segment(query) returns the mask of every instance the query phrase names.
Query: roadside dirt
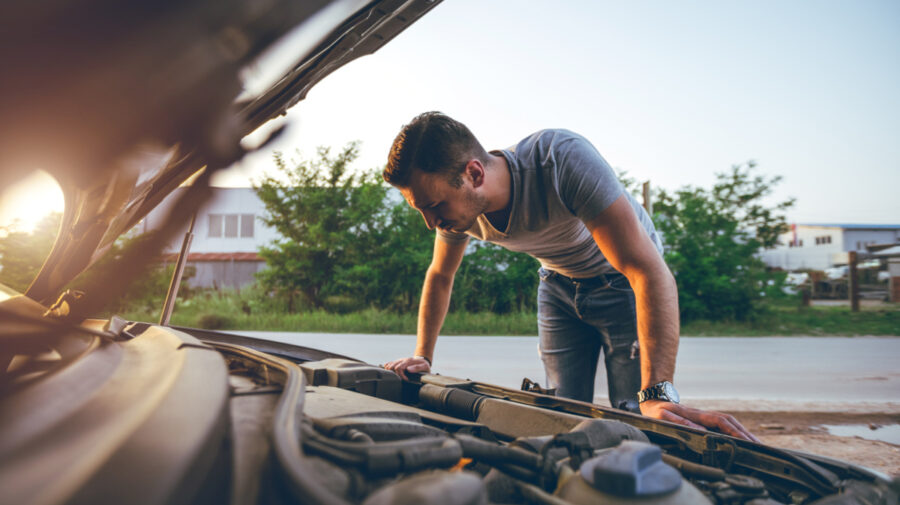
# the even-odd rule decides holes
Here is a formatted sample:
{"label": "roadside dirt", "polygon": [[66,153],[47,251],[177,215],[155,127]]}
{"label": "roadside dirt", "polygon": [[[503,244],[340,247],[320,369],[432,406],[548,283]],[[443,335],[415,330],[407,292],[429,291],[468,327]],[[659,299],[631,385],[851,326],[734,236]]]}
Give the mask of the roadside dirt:
{"label": "roadside dirt", "polygon": [[900,446],[887,442],[867,439],[857,436],[838,436],[829,434],[823,425],[855,425],[870,426],[874,428],[900,424],[900,413],[810,412],[786,412],[782,411],[748,412],[727,410],[763,442],[773,446],[813,453],[855,463],[894,476],[900,476]]}

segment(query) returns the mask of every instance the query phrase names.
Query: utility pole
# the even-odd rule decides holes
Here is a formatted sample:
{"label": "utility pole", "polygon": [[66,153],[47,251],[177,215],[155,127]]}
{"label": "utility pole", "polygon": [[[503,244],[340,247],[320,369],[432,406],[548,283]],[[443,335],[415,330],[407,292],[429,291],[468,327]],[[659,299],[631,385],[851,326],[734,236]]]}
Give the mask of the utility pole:
{"label": "utility pole", "polygon": [[643,198],[643,205],[648,214],[652,217],[653,213],[653,207],[651,197],[651,187],[649,179],[648,181],[644,182],[642,186]]}

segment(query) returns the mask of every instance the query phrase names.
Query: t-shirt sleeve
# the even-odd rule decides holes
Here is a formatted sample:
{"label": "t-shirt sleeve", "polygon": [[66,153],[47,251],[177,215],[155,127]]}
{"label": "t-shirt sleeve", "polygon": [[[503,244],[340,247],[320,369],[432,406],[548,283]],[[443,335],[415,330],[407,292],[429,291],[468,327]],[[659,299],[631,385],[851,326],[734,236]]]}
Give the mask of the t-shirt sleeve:
{"label": "t-shirt sleeve", "polygon": [[592,220],[608,207],[623,194],[624,188],[612,168],[591,143],[579,135],[570,132],[553,147],[557,150],[555,154],[558,188],[563,204],[578,218],[586,222]]}

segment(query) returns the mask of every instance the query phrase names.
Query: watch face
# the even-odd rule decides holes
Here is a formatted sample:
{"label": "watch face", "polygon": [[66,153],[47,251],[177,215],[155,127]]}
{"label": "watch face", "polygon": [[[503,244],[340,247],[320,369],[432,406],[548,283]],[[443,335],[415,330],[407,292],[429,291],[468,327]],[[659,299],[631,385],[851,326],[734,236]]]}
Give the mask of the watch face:
{"label": "watch face", "polygon": [[678,403],[680,400],[679,394],[672,384],[668,382],[666,382],[663,387],[664,389],[664,393],[672,403]]}

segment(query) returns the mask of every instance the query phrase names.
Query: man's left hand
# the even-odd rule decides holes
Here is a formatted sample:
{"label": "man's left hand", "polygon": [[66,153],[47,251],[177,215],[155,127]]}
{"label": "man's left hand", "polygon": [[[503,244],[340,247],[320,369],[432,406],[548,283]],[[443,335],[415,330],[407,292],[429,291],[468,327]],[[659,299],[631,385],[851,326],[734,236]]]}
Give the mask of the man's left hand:
{"label": "man's left hand", "polygon": [[670,402],[658,400],[648,400],[640,404],[641,413],[646,416],[672,422],[699,429],[714,429],[731,436],[755,442],[761,442],[755,436],[742,426],[740,422],[731,415],[712,411],[701,410]]}

